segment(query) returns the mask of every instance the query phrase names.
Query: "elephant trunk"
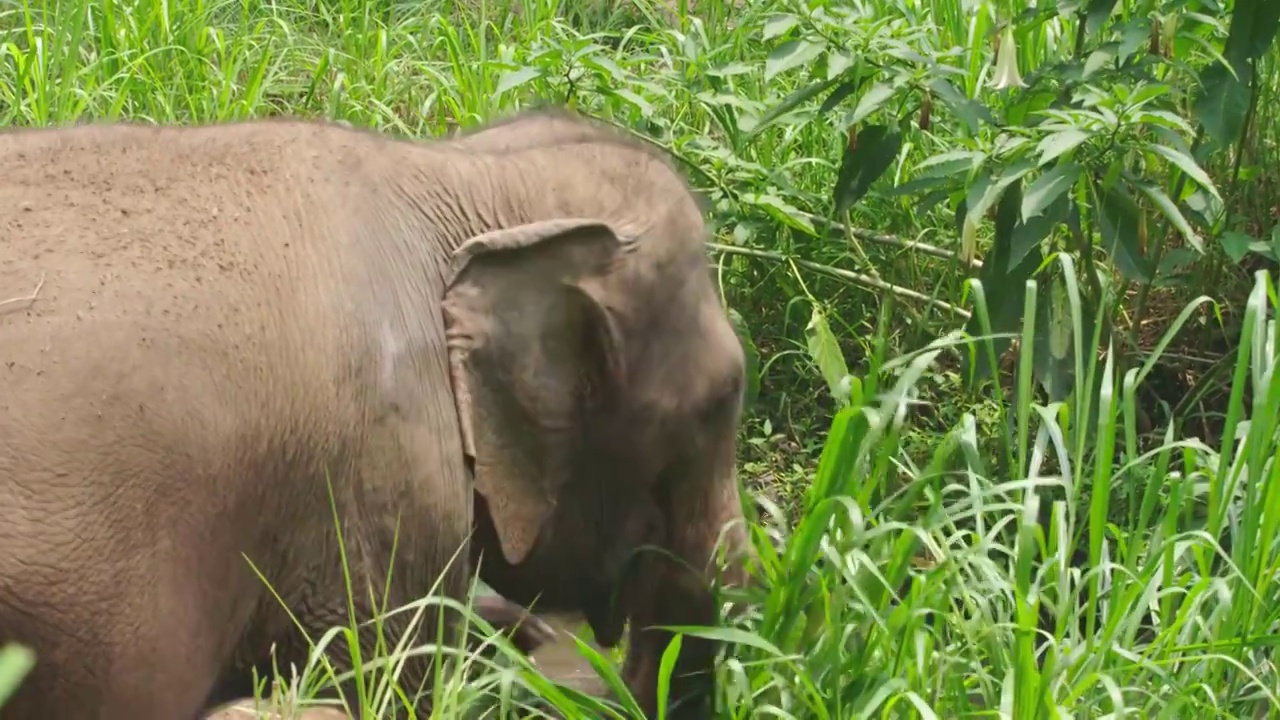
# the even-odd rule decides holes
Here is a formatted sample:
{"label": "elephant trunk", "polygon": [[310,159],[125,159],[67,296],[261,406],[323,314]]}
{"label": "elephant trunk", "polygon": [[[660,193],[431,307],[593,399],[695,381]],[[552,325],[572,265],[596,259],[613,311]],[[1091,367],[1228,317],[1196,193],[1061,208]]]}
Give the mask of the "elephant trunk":
{"label": "elephant trunk", "polygon": [[[734,467],[736,445],[729,440],[707,455],[690,463],[658,489],[668,524],[665,553],[646,551],[639,557],[637,571],[628,579],[631,636],[623,673],[629,688],[649,717],[655,717],[660,663],[674,634],[654,626],[685,625],[716,626],[719,613],[711,585],[746,587],[751,579],[746,569],[754,553],[747,534]],[[668,718],[707,717],[715,688],[714,666],[715,642],[685,634],[670,682]],[[722,556],[727,562],[722,567],[718,561]]]}

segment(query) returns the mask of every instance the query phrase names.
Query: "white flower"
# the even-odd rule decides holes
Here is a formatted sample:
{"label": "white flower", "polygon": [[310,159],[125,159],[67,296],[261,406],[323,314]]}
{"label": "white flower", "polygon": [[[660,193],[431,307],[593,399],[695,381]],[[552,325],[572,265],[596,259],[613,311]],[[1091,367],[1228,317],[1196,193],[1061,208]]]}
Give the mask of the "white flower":
{"label": "white flower", "polygon": [[997,41],[995,69],[990,85],[993,89],[1002,90],[1011,87],[1026,87],[1026,83],[1021,78],[1017,64],[1017,50],[1012,25],[1007,25],[1002,32]]}

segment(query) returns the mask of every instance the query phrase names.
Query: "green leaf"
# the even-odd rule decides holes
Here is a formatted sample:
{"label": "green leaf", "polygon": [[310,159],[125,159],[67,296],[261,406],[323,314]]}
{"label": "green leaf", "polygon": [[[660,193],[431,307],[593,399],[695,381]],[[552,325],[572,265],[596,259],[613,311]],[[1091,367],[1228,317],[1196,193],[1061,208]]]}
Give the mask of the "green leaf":
{"label": "green leaf", "polygon": [[1274,39],[1280,20],[1280,4],[1272,0],[1237,0],[1232,17],[1223,53],[1224,57],[1239,70],[1250,60],[1261,58],[1269,49]]}
{"label": "green leaf", "polygon": [[875,83],[860,99],[856,106],[845,119],[845,128],[857,124],[882,106],[893,96],[894,86],[884,83]]}
{"label": "green leaf", "polygon": [[846,150],[839,170],[834,193],[836,214],[842,214],[865,196],[873,182],[882,176],[892,164],[901,148],[902,141],[900,133],[884,125],[868,125],[857,133],[855,148]]}
{"label": "green leaf", "polygon": [[768,193],[763,194],[747,193],[740,198],[741,202],[758,207],[771,217],[783,224],[812,236],[816,237],[817,233],[807,216],[794,206],[784,201],[776,195]]}
{"label": "green leaf", "polygon": [[790,30],[797,25],[799,21],[796,16],[788,14],[774,14],[768,18],[765,23],[762,34],[762,39],[766,41],[782,35]]}
{"label": "green leaf", "polygon": [[1152,201],[1179,231],[1193,248],[1202,253],[1204,252],[1204,244],[1202,238],[1198,235],[1172,200],[1159,186],[1149,182],[1135,182],[1135,187]]}
{"label": "green leaf", "polygon": [[1021,218],[1026,221],[1039,215],[1074,184],[1082,172],[1082,167],[1074,163],[1061,163],[1041,175],[1027,188],[1022,203]]}
{"label": "green leaf", "polygon": [[664,625],[660,628],[673,632],[679,632],[685,635],[713,640],[726,644],[735,644],[755,648],[763,651],[775,658],[784,658],[788,655],[767,640],[753,633],[736,628],[720,627],[669,625]]}
{"label": "green leaf", "polygon": [[818,81],[802,87],[794,91],[782,100],[779,104],[768,110],[750,130],[747,134],[748,137],[753,137],[771,125],[784,115],[804,103],[815,97],[836,83],[837,79],[822,81]]}
{"label": "green leaf", "polygon": [[[1136,52],[1149,46],[1152,29],[1152,20],[1144,16],[1132,19],[1121,28],[1121,38],[1117,55],[1122,64],[1127,62]],[[1136,99],[1130,97],[1129,104],[1135,107],[1140,101]]]}
{"label": "green leaf", "polygon": [[[991,252],[983,260],[983,266],[979,273],[986,297],[992,332],[998,335],[1017,331],[1021,325],[1024,311],[1025,284],[1041,264],[1043,256],[1038,245],[1031,245],[1018,263],[1011,262],[1018,217],[1023,201],[1021,175],[1017,175],[1005,188],[996,211],[995,236]],[[962,374],[975,383],[993,374],[985,349],[979,349],[975,357],[962,352]],[[975,313],[966,324],[965,331],[972,336],[980,336],[983,331],[980,317]],[[990,339],[998,359],[1012,343],[1009,337],[997,337]]]}
{"label": "green leaf", "polygon": [[812,307],[811,319],[805,329],[808,350],[811,358],[817,366],[833,397],[843,405],[848,401],[844,389],[845,377],[849,375],[847,365],[837,341],[820,307],[815,302]]}
{"label": "green leaf", "polygon": [[819,114],[825,114],[836,107],[839,103],[858,89],[861,85],[861,81],[845,80],[825,98],[818,110]]}
{"label": "green leaf", "polygon": [[1022,263],[1030,251],[1040,249],[1040,243],[1051,234],[1056,227],[1065,221],[1072,206],[1071,196],[1063,193],[1045,209],[1042,213],[1018,223],[1014,230],[1010,255],[1007,264],[1010,271]]}
{"label": "green leaf", "polygon": [[641,114],[646,118],[652,116],[654,108],[645,98],[625,87],[616,87],[607,92],[628,102],[640,110]]}
{"label": "green leaf", "polygon": [[657,686],[656,690],[658,713],[658,720],[666,720],[668,709],[668,701],[670,689],[670,682],[682,644],[683,636],[676,633],[669,642],[661,657],[657,677]]}
{"label": "green leaf", "polygon": [[1200,81],[1201,87],[1195,96],[1193,112],[1197,120],[1216,144],[1221,147],[1230,146],[1236,139],[1242,130],[1249,105],[1249,91],[1247,86],[1231,74],[1227,67],[1218,62],[1208,66],[1201,74]]}
{"label": "green leaf", "polygon": [[1103,246],[1108,250],[1117,268],[1128,278],[1149,282],[1154,278],[1149,260],[1142,251],[1141,232],[1141,209],[1118,181],[1105,189],[1094,183],[1094,193],[1097,200],[1097,218]]}
{"label": "green leaf", "polygon": [[855,63],[855,57],[848,52],[839,49],[829,50],[826,60],[827,68],[827,75],[828,79],[833,79],[845,73]]}
{"label": "green leaf", "polygon": [[1117,56],[1118,43],[1106,43],[1093,50],[1086,59],[1084,65],[1081,75],[1081,79],[1087,79],[1099,70],[1114,62]]}
{"label": "green leaf", "polygon": [[[967,166],[971,169],[978,166],[987,159],[987,154],[978,151],[958,149],[930,156],[916,165],[913,171],[916,174],[953,174],[960,170],[953,169],[953,165],[959,163]],[[944,169],[939,169],[941,165]]]}
{"label": "green leaf", "polygon": [[[806,493],[806,514],[797,533],[784,553],[790,558],[811,557],[819,542],[826,533],[824,518],[813,517],[809,514],[817,509],[820,503],[841,493],[853,478],[861,446],[868,429],[868,423],[859,403],[841,408],[835,413],[820,455],[814,481]],[[856,391],[860,384],[856,378],[852,384]]]}
{"label": "green leaf", "polygon": [[1074,128],[1067,128],[1044,138],[1037,144],[1037,150],[1040,154],[1039,164],[1044,165],[1075,148],[1089,139],[1090,135],[1081,130]]}
{"label": "green leaf", "polygon": [[971,133],[977,134],[980,130],[980,124],[983,120],[990,125],[995,125],[996,121],[986,106],[978,100],[968,98],[955,87],[951,82],[944,78],[936,78],[929,83],[929,89],[965,123]]}
{"label": "green leaf", "polygon": [[502,75],[494,92],[495,95],[499,95],[529,82],[544,75],[544,71],[540,68],[526,66],[513,71],[507,71]]}
{"label": "green leaf", "polygon": [[1235,231],[1225,231],[1218,239],[1220,245],[1224,251],[1231,259],[1233,263],[1238,263],[1246,256],[1255,240],[1249,235]]}
{"label": "green leaf", "polygon": [[1149,149],[1165,158],[1175,165],[1200,186],[1209,192],[1221,202],[1222,199],[1213,182],[1205,171],[1191,157],[1180,151],[1162,144],[1153,144],[1148,146]]}
{"label": "green leaf", "polygon": [[736,309],[728,308],[727,312],[743,350],[745,362],[745,378],[747,385],[744,392],[743,407],[748,410],[753,407],[759,395],[760,383],[760,354],[746,321]]}
{"label": "green leaf", "polygon": [[[1066,399],[1075,388],[1075,369],[1072,350],[1074,329],[1070,312],[1070,303],[1061,271],[1055,273],[1040,285],[1037,299],[1035,336],[1033,340],[1033,372],[1050,402],[1060,402]],[[1083,320],[1086,327],[1083,342],[1091,342],[1092,316],[1087,311]]]}
{"label": "green leaf", "polygon": [[24,645],[10,642],[0,648],[0,707],[4,704],[16,691],[33,667],[35,663],[35,653],[29,648]]}
{"label": "green leaf", "polygon": [[1103,27],[1114,11],[1119,0],[1090,0],[1087,10],[1086,31],[1086,35],[1094,35]]}
{"label": "green leaf", "polygon": [[[968,217],[971,223],[979,223],[992,206],[1002,199],[1007,188],[1015,182],[1019,181],[1034,168],[1034,164],[1026,159],[1022,159],[1002,169],[998,178],[981,178],[970,187],[967,197],[968,205]],[[1019,190],[1019,209],[1021,206],[1021,190]]]}
{"label": "green leaf", "polygon": [[768,81],[783,72],[803,65],[817,58],[826,48],[825,43],[816,42],[805,39],[794,39],[783,43],[768,54],[765,64],[764,80]]}

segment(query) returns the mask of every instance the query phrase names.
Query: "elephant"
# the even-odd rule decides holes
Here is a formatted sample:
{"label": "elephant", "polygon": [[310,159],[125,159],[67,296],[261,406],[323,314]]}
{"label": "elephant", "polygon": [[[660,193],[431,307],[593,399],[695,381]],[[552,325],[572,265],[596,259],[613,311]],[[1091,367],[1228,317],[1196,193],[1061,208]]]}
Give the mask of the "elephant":
{"label": "elephant", "polygon": [[541,147],[597,141],[619,132],[553,106],[543,106],[517,114],[491,121],[475,129],[462,131],[451,138],[454,144],[467,149],[499,153]]}
{"label": "elephant", "polygon": [[[5,717],[193,718],[250,692],[251,672],[305,663],[311,637],[349,621],[413,602],[432,591],[461,599],[474,572],[506,599],[537,611],[580,612],[606,647],[631,632],[622,676],[648,716],[657,713],[658,664],[670,634],[650,626],[708,624],[716,618],[711,583],[744,584],[750,554],[735,472],[745,358],[707,270],[704,220],[688,186],[662,153],[566,113],[554,122],[580,124],[581,131],[539,139],[532,115],[463,138],[413,142],[318,120],[276,118],[176,128],[116,122],[0,133],[0,287],[14,296],[0,307],[0,641],[23,642],[38,653],[35,668],[3,708]],[[671,687],[672,717],[702,717],[714,688],[712,641],[685,637]],[[384,642],[450,640],[455,624],[428,611],[418,626],[395,614],[382,621]],[[410,693],[431,678],[430,654],[407,660],[398,681]],[[328,655],[340,670],[352,667],[352,650],[331,642]],[[359,652],[369,658],[377,638],[361,630]]]}

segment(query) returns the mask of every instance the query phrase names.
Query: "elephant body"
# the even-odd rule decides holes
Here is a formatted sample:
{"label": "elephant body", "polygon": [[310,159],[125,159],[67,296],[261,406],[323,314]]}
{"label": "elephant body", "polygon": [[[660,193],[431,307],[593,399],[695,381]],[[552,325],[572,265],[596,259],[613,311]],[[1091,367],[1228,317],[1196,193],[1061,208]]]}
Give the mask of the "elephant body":
{"label": "elephant body", "polygon": [[[500,593],[522,603],[584,612],[608,639],[625,621],[704,618],[707,600],[695,581],[678,609],[638,595],[615,608],[606,601],[635,578],[672,575],[665,565],[632,570],[625,557],[651,541],[704,564],[720,522],[739,518],[731,457],[742,375],[741,351],[715,299],[705,265],[701,218],[685,186],[661,158],[593,127],[568,145],[551,142],[488,152],[453,141],[409,143],[326,123],[269,120],[183,128],[109,124],[0,133],[0,296],[34,295],[0,306],[0,641],[22,641],[37,650],[36,669],[3,710],[4,717],[192,718],[221,701],[250,694],[249,671],[304,664],[308,648],[285,607],[313,638],[349,620],[341,557],[345,553],[358,619],[371,617],[370,590],[390,609],[418,600],[434,588],[460,599],[474,570]],[[627,680],[651,709],[653,649],[640,641]],[[426,662],[407,663],[400,684],[412,692],[428,677]],[[390,642],[412,629],[388,620]],[[329,647],[340,667],[348,661],[337,641]]]}

